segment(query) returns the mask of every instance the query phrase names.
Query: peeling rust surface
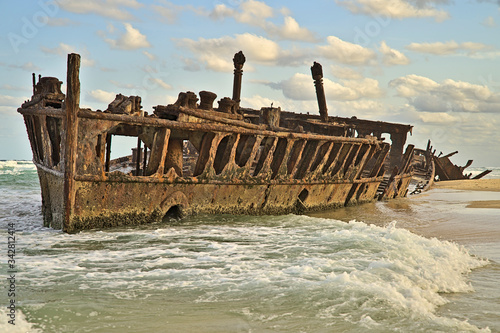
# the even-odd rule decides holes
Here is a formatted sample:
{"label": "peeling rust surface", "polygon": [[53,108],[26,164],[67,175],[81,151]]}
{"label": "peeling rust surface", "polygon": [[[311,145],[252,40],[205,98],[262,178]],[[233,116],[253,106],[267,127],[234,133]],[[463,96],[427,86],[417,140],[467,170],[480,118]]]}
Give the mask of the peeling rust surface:
{"label": "peeling rust surface", "polygon": [[[407,133],[413,128],[408,125],[328,116],[319,63],[315,63],[312,72],[318,94],[319,116],[282,111],[280,107],[266,107],[256,110],[240,107],[241,77],[245,58],[241,52],[234,57],[235,67],[232,98],[222,97],[214,108],[216,95],[209,91],[200,91],[200,100],[194,92],[181,92],[175,104],[155,106],[151,115],[141,109],[141,97],[117,95],[104,112],[78,108],[73,126],[66,126],[68,109],[64,107],[65,95],[56,91],[61,82],[54,78],[40,78],[32,98],[17,111],[23,115],[42,189],[44,225],[70,232],[86,229],[157,222],[168,217],[202,213],[217,214],[282,214],[334,208],[388,198],[405,196],[412,173],[413,146],[409,145],[403,153]],[[134,137],[134,155],[111,159],[115,137]],[[68,181],[67,159],[74,160],[74,172]],[[391,144],[381,139],[384,133],[391,135]],[[69,144],[77,145],[75,149],[68,151]],[[71,143],[66,137],[75,138]]]}

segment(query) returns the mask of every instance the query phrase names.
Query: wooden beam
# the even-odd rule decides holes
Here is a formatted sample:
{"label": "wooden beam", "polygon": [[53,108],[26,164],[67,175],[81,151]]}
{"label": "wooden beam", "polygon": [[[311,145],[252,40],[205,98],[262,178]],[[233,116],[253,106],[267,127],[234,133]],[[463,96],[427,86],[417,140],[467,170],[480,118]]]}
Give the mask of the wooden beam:
{"label": "wooden beam", "polygon": [[80,97],[80,83],[79,79],[80,61],[80,55],[72,53],[68,55],[67,72],[67,89],[65,102],[66,110],[64,119],[65,125],[65,132],[66,136],[65,141],[64,168],[64,212],[63,231],[71,231],[71,226],[70,224],[74,206],[75,196],[75,177],[78,133],[78,116]]}

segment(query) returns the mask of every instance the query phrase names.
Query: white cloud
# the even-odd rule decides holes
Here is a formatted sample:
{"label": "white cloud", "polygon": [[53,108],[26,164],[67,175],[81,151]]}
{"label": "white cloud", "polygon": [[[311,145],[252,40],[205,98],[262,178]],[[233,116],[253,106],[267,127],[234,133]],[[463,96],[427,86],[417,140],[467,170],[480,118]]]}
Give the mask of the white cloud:
{"label": "white cloud", "polygon": [[87,0],[83,1],[79,0],[57,0],[57,2],[61,8],[72,13],[83,14],[93,14],[119,20],[131,20],[135,18],[131,13],[123,8],[128,8],[137,9],[143,6],[142,4],[135,0]]}
{"label": "white cloud", "polygon": [[22,65],[16,65],[12,64],[7,67],[12,68],[21,69],[27,71],[38,71],[41,69],[35,65],[31,62],[29,62]]}
{"label": "white cloud", "polygon": [[377,16],[382,15],[387,17],[399,19],[410,18],[423,18],[427,17],[434,18],[438,23],[449,18],[449,14],[445,11],[436,8],[435,3],[445,3],[449,1],[432,1],[426,0],[417,2],[416,6],[410,3],[416,1],[398,0],[393,0],[389,1],[385,0],[336,0],[337,4],[342,6],[354,14],[361,14],[373,16]]}
{"label": "white cloud", "polygon": [[150,53],[146,51],[141,52],[150,60],[152,61],[156,60],[156,56],[155,55]]}
{"label": "white cloud", "polygon": [[401,52],[397,50],[391,48],[387,45],[385,41],[382,41],[379,50],[383,55],[383,63],[386,65],[406,65],[410,63],[410,60]]}
{"label": "white cloud", "polygon": [[[106,37],[105,33],[101,31],[99,33],[110,46],[115,49],[128,50],[133,50],[143,48],[151,47],[151,45],[147,39],[147,37],[141,33],[138,29],[134,28],[131,24],[124,22],[125,32],[120,34],[116,39]],[[111,25],[107,27],[109,33],[115,33],[115,27]]]}
{"label": "white cloud", "polygon": [[283,25],[278,25],[267,20],[275,16],[275,10],[263,2],[251,0],[241,2],[238,8],[231,8],[223,4],[216,5],[212,11],[207,15],[214,20],[220,20],[232,17],[236,22],[247,24],[261,28],[270,35],[283,40],[291,40],[313,42],[317,42],[317,37],[308,29],[300,26],[298,22],[291,16],[289,10],[282,8],[279,12],[283,17]]}
{"label": "white cloud", "polygon": [[[196,41],[191,39],[184,38],[177,41],[177,45],[181,47],[189,50],[196,55],[199,64],[204,64],[206,68],[217,71],[229,71],[233,70],[232,55],[239,50],[242,50],[245,55],[247,62],[274,65],[279,60],[286,64],[287,58],[293,58],[293,55],[287,54],[283,52],[279,45],[275,42],[266,38],[247,33],[232,37],[226,36],[214,39],[208,39],[200,38]],[[187,60],[191,67],[197,63],[191,60]],[[245,65],[246,70],[250,70],[252,65]]]}
{"label": "white cloud", "polygon": [[5,95],[0,95],[0,106],[19,106],[19,108],[23,101],[23,97],[16,97]]}
{"label": "white cloud", "polygon": [[86,48],[87,47],[82,47],[78,48],[78,49],[70,45],[61,42],[58,46],[54,48],[50,48],[43,46],[41,47],[41,51],[48,54],[56,54],[62,56],[67,57],[68,54],[73,53],[77,53],[81,55],[81,62],[83,66],[87,66],[91,67],[95,65],[95,60],[91,59],[90,54]]}
{"label": "white cloud", "polygon": [[173,89],[172,88],[172,86],[163,81],[161,78],[153,77],[149,77],[148,80],[150,85],[155,85],[159,86],[164,89],[169,90]]}
{"label": "white cloud", "polygon": [[327,36],[328,45],[318,46],[318,50],[320,54],[329,59],[335,60],[339,62],[344,64],[355,65],[367,65],[376,58],[376,54],[373,50],[366,48],[360,45],[344,41],[337,37],[333,36]]}
{"label": "white cloud", "polygon": [[[323,80],[325,95],[328,100],[349,101],[358,100],[364,98],[377,98],[383,96],[383,91],[379,86],[378,81],[370,78],[366,78],[359,80],[343,80],[339,83],[326,79]],[[316,98],[312,76],[300,73],[296,73],[289,79],[276,83],[267,83],[267,85],[274,89],[281,90],[284,96],[290,99],[297,100],[315,100]]]}
{"label": "white cloud", "polygon": [[334,76],[340,79],[361,79],[363,75],[359,72],[353,69],[346,67],[332,65],[331,67],[331,71]]}
{"label": "white cloud", "polygon": [[87,96],[90,100],[109,104],[110,103],[115,99],[116,95],[115,93],[106,91],[99,89],[95,90],[94,90],[87,92]]}
{"label": "white cloud", "polygon": [[275,36],[280,39],[287,40],[292,40],[313,42],[317,41],[317,37],[310,31],[306,28],[300,26],[294,18],[290,16],[286,16],[284,19],[284,23],[282,26],[278,26],[272,23],[268,23],[264,29],[271,35]]}
{"label": "white cloud", "polygon": [[460,51],[468,51],[471,55],[481,50],[488,49],[488,46],[484,44],[475,42],[468,42],[458,43],[452,40],[447,42],[421,43],[412,43],[405,47],[412,51],[431,54],[438,55],[447,55],[456,53]]}
{"label": "white cloud", "polygon": [[458,121],[459,121],[460,118],[449,114],[450,113],[440,112],[419,112],[418,116],[420,120],[424,123],[438,124],[449,125]]}
{"label": "white cloud", "polygon": [[500,108],[500,93],[494,93],[487,87],[466,82],[447,79],[439,83],[427,78],[415,75],[410,75],[390,81],[389,86],[395,88],[399,96],[407,98],[409,102],[417,111],[432,112],[461,112],[484,113],[497,113]]}

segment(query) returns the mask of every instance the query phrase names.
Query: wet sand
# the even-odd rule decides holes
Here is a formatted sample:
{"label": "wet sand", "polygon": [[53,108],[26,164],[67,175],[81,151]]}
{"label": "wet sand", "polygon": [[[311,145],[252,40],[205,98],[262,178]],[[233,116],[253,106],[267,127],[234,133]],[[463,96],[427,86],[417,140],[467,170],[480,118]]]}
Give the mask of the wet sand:
{"label": "wet sand", "polygon": [[481,179],[477,180],[463,180],[445,181],[435,182],[432,187],[439,188],[443,188],[461,190],[486,191],[491,191],[500,192],[500,179]]}
{"label": "wet sand", "polygon": [[[481,179],[477,180],[466,180],[444,181],[434,183],[433,188],[449,189],[461,190],[468,191],[485,191],[500,192],[500,179]],[[493,208],[500,209],[500,200],[485,200],[483,201],[471,201],[467,206],[467,208]]]}

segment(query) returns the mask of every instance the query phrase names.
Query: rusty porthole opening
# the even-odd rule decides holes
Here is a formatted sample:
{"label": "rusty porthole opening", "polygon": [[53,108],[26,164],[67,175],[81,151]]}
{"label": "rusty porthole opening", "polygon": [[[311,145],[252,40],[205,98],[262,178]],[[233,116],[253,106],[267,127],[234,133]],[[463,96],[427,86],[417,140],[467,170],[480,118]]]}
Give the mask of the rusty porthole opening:
{"label": "rusty porthole opening", "polygon": [[165,214],[162,219],[162,222],[165,223],[172,222],[181,219],[182,215],[182,207],[179,205],[175,205],[171,207],[170,207],[168,211]]}

